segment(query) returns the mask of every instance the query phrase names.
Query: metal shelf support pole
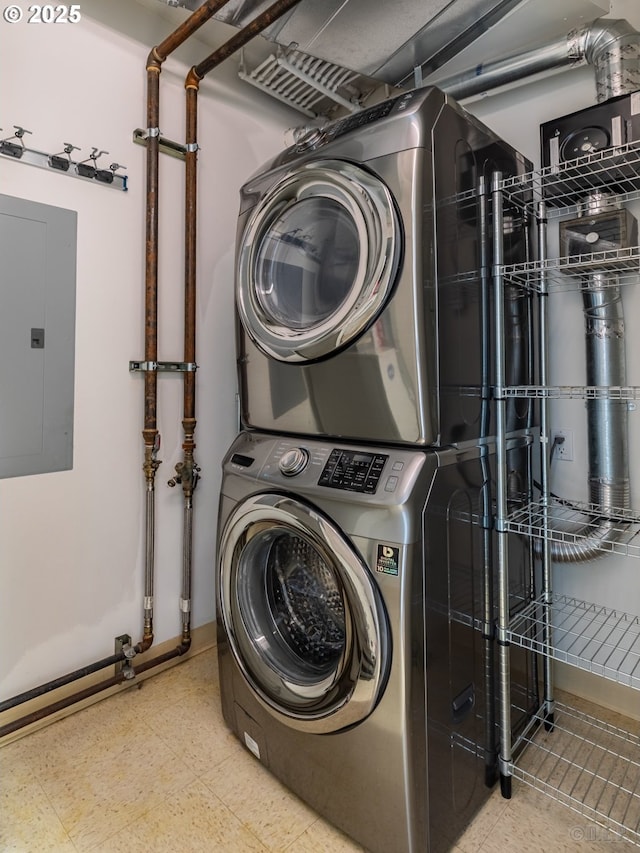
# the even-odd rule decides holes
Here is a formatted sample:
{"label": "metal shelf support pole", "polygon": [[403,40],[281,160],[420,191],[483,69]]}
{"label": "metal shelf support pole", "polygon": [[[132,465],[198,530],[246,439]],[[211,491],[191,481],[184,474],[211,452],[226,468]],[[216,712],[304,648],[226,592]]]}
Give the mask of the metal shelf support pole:
{"label": "metal shelf support pole", "polygon": [[[548,517],[550,501],[550,429],[547,397],[540,399],[540,465],[542,522],[544,530],[548,530]],[[539,339],[538,343],[539,361],[539,379],[541,387],[546,387],[548,383],[548,341],[549,337],[548,324],[548,280],[544,271],[540,278],[539,299]],[[550,649],[552,641],[551,610],[552,599],[551,552],[549,539],[546,535],[543,539],[541,552],[542,570],[543,635],[545,646]],[[553,729],[554,714],[552,658],[545,654],[543,675],[545,727],[549,730]],[[543,268],[547,259],[547,214],[545,201],[540,201],[537,206],[538,250],[539,260]]]}
{"label": "metal shelf support pole", "polygon": [[[493,528],[490,460],[488,445],[483,443],[480,449],[480,461],[482,476],[481,520],[483,580],[483,617],[482,632],[485,682],[488,700],[485,721],[485,784],[491,788],[497,780],[498,741],[496,723],[495,628],[494,571],[492,547]],[[482,337],[481,400],[481,435],[483,439],[489,437],[491,398],[491,275],[491,232],[489,214],[489,187],[485,176],[480,176],[478,184],[477,205],[480,234],[481,318]]]}
{"label": "metal shelf support pole", "polygon": [[511,798],[512,764],[511,688],[510,677],[510,650],[508,637],[509,619],[509,590],[508,533],[506,529],[507,503],[506,416],[506,397],[504,392],[505,372],[505,331],[503,261],[504,222],[502,184],[502,172],[494,172],[492,176],[493,254],[492,274],[494,290],[495,376],[494,394],[496,417],[496,499],[495,524],[497,544],[498,600],[497,642],[498,646],[500,746],[499,759],[500,784],[503,797]]}

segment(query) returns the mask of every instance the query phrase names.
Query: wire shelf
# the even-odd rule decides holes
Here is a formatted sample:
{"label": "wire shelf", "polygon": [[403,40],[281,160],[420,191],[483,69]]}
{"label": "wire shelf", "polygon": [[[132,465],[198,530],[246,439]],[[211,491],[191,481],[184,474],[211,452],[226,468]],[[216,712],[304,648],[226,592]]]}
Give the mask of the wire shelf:
{"label": "wire shelf", "polygon": [[569,399],[592,400],[624,400],[631,401],[640,399],[640,387],[635,386],[532,386],[509,386],[502,389],[502,395],[509,398],[513,397],[533,399]]}
{"label": "wire shelf", "polygon": [[619,508],[603,508],[595,504],[553,499],[546,508],[541,502],[533,502],[512,512],[505,522],[505,530],[548,541],[578,547],[588,546],[589,550],[608,552],[625,556],[640,557],[640,517],[636,511]]}
{"label": "wire shelf", "polygon": [[503,192],[512,203],[526,208],[533,200],[545,199],[550,207],[561,210],[580,204],[586,195],[604,189],[614,193],[622,200],[629,200],[640,197],[640,142],[633,142],[625,145],[607,149],[555,166],[550,166],[522,176],[507,178],[502,182]]}
{"label": "wire shelf", "polygon": [[555,703],[555,728],[550,732],[545,731],[543,712],[537,715],[538,725],[525,736],[526,747],[512,766],[513,776],[591,820],[604,829],[640,847],[640,737],[563,704]]}
{"label": "wire shelf", "polygon": [[597,286],[598,290],[620,285],[637,283],[640,272],[640,249],[636,247],[616,249],[552,259],[503,266],[502,271],[506,281],[537,293],[542,292],[543,283],[548,290],[559,291],[585,287],[585,277],[598,275]]}
{"label": "wire shelf", "polygon": [[[640,617],[566,596],[554,595],[550,604],[545,604],[542,599],[533,602],[512,620],[509,630],[509,638],[512,643],[635,689],[640,689]],[[550,620],[553,641],[550,647],[547,640],[546,616]]]}

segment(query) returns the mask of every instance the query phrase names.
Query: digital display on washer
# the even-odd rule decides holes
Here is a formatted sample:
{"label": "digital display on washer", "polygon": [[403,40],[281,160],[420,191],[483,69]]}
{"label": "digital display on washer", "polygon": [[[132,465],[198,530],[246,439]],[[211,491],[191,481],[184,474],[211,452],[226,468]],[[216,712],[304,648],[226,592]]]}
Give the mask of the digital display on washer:
{"label": "digital display on washer", "polygon": [[385,463],[389,457],[387,455],[337,449],[333,449],[319,479],[319,485],[342,489],[348,491],[353,491],[372,494],[376,491]]}

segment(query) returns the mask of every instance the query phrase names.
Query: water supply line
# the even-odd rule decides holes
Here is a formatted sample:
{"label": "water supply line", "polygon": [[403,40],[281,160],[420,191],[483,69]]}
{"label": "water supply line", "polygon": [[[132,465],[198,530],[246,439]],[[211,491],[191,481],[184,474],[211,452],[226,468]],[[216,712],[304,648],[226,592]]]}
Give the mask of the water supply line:
{"label": "water supply line", "polygon": [[190,642],[191,581],[193,518],[193,493],[197,484],[200,470],[194,460],[196,419],[195,414],[195,370],[196,350],[196,303],[197,281],[196,269],[197,247],[197,203],[198,99],[199,84],[208,73],[297,4],[301,0],[278,0],[199,64],[191,68],[185,80],[186,112],[185,167],[185,276],[184,359],[185,363],[183,407],[183,460],[175,465],[176,474],[168,483],[172,486],[182,484],[184,502],[183,519],[183,569],[180,607],[182,612],[182,644]]}
{"label": "water supply line", "polygon": [[[157,400],[158,282],[158,257],[159,123],[159,80],[163,62],[230,0],[205,0],[202,6],[185,20],[173,33],[151,50],[146,63],[147,89],[145,257],[145,318],[144,427],[143,431],[145,492],[145,559],[143,637],[135,646],[125,645],[121,651],[26,691],[0,703],[0,713],[30,701],[113,665],[125,664],[121,671],[112,677],[31,713],[0,728],[0,737],[8,734],[134,676],[130,663],[135,656],[148,650],[153,642],[154,540],[155,524],[155,474],[161,462],[157,458],[160,442],[156,416]],[[182,641],[176,649],[138,666],[138,672],[163,663],[168,659],[185,653],[190,648],[190,633],[185,631],[183,618]],[[183,579],[183,600],[185,583]]]}
{"label": "water supply line", "polygon": [[[135,649],[143,653],[153,644],[153,604],[154,586],[155,476],[160,463],[157,457],[160,444],[160,436],[157,427],[158,293],[159,152],[160,128],[160,108],[159,85],[163,61],[221,9],[229,0],[205,0],[204,4],[162,42],[151,50],[147,60],[147,115],[146,146],[147,154],[145,284],[145,318],[144,427],[142,432],[144,444],[145,512],[145,570],[143,639]],[[182,644],[190,642],[183,628]],[[195,364],[195,355],[188,364]]]}
{"label": "water supply line", "polygon": [[592,65],[595,69],[597,102],[600,103],[614,97],[640,89],[640,34],[624,19],[600,18],[580,29],[573,30],[558,40],[531,50],[491,62],[480,64],[448,78],[427,80],[424,85],[434,85],[459,100],[522,81],[536,74],[569,67],[577,67],[587,64]]}
{"label": "water supply line", "polygon": [[[157,457],[159,442],[156,417],[157,387],[158,247],[159,76],[165,59],[230,0],[207,0],[204,4],[158,46],[152,49],[147,60],[147,174],[145,279],[145,379],[143,436],[145,455],[143,468],[146,488],[146,546],[143,638],[137,645],[126,647],[120,652],[25,692],[2,703],[0,713],[114,664],[129,663],[134,656],[147,650],[153,644],[153,604],[155,501],[155,474],[160,463]],[[183,461],[177,464],[173,485],[181,482],[184,495],[183,566],[180,607],[182,614],[182,637],[178,646],[137,665],[135,673],[129,665],[113,676],[48,705],[0,727],[0,738],[119,684],[136,674],[140,674],[186,653],[191,645],[190,621],[193,491],[197,482],[199,470],[193,460],[195,421],[195,374],[192,368],[185,371],[183,415]],[[195,368],[196,316],[196,213],[197,177],[197,90],[202,78],[301,0],[279,0],[188,73],[187,80],[193,81],[187,88],[187,157],[185,236],[185,330],[184,341],[185,365]]]}

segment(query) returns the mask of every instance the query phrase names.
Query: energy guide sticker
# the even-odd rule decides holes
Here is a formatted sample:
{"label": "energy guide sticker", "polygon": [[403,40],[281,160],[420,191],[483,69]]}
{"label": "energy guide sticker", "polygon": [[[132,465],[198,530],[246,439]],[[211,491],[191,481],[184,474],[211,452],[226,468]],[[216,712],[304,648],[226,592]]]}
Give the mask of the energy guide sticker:
{"label": "energy guide sticker", "polygon": [[399,572],[400,548],[395,546],[380,544],[377,547],[376,571],[381,573],[398,576]]}

